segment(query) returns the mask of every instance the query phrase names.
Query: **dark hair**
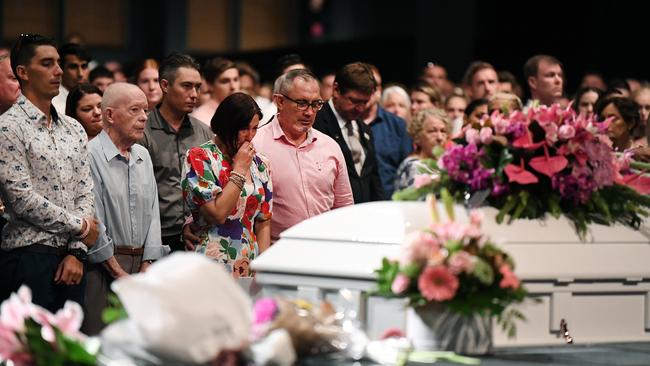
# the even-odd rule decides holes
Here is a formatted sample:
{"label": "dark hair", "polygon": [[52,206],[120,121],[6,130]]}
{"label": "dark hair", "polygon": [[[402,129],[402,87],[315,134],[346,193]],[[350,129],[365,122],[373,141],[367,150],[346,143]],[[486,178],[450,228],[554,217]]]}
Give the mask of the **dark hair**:
{"label": "dark hair", "polygon": [[66,107],[65,114],[77,120],[78,118],[76,111],[79,102],[84,96],[92,94],[98,94],[99,96],[103,96],[102,91],[97,87],[91,84],[87,83],[81,83],[71,89],[67,97],[66,102]]}
{"label": "dark hair", "polygon": [[536,77],[538,73],[539,65],[543,60],[550,64],[555,65],[559,65],[562,70],[564,70],[563,64],[556,58],[552,56],[548,55],[540,54],[542,55],[536,55],[528,59],[525,64],[523,71],[526,83],[529,77]]}
{"label": "dark hair", "polygon": [[203,75],[206,81],[211,84],[224,72],[229,69],[237,68],[234,62],[224,58],[217,57],[208,60],[204,65],[204,73]]}
{"label": "dark hair", "polygon": [[237,144],[238,132],[242,130],[247,129],[249,124],[256,114],[261,121],[263,116],[260,108],[252,97],[242,92],[236,92],[225,98],[219,105],[212,118],[210,123],[211,129],[219,138],[224,144],[226,148],[225,154],[232,156],[237,152]]}
{"label": "dark hair", "polygon": [[[17,71],[16,73],[17,66],[22,65],[24,66],[30,63],[35,54],[35,49],[40,46],[49,46],[56,47],[52,38],[42,36],[38,34],[21,34],[12,48],[10,55],[11,67],[14,74],[17,78]],[[19,77],[18,80],[22,82]]]}
{"label": "dark hair", "polygon": [[293,65],[301,64],[306,66],[302,59],[298,54],[293,53],[291,54],[287,54],[280,57],[276,62],[276,75],[279,76],[283,74],[285,69]]}
{"label": "dark hair", "polygon": [[182,67],[195,69],[200,72],[200,67],[198,63],[191,56],[184,54],[173,52],[164,59],[161,64],[159,70],[159,80],[167,80],[170,84],[174,83],[176,75],[178,69]]}
{"label": "dark hair", "polygon": [[581,97],[585,94],[589,92],[593,92],[597,94],[598,96],[597,102],[601,99],[602,95],[602,91],[600,89],[592,87],[583,87],[578,90],[575,95],[573,101],[572,105],[572,109],[576,112],[579,112],[579,106]]}
{"label": "dark hair", "polygon": [[487,69],[493,69],[496,75],[496,69],[489,63],[482,61],[476,61],[471,63],[464,75],[463,80],[463,85],[470,86],[476,73],[482,70]]}
{"label": "dark hair", "polygon": [[346,65],[338,71],[335,77],[335,82],[338,86],[339,92],[343,94],[351,90],[357,91],[369,95],[373,94],[377,87],[377,83],[375,79],[371,68],[368,64],[360,62],[354,62]]}
{"label": "dark hair", "polygon": [[603,119],[602,112],[608,105],[613,104],[617,109],[622,118],[625,122],[632,137],[635,138],[640,138],[645,136],[645,126],[641,123],[641,119],[639,111],[639,105],[632,99],[628,97],[623,97],[619,95],[611,95],[598,100],[595,109],[596,114]]}
{"label": "dark hair", "polygon": [[114,73],[102,65],[99,65],[89,72],[89,80],[91,83],[96,79],[102,77],[114,79]]}
{"label": "dark hair", "polygon": [[91,60],[90,56],[87,51],[84,47],[78,44],[74,43],[67,43],[59,47],[58,52],[61,59],[61,67],[64,68],[65,64],[65,56],[70,55],[75,55],[80,59],[88,62]]}
{"label": "dark hair", "polygon": [[626,90],[629,94],[630,90],[629,84],[625,80],[621,79],[612,79],[607,85],[608,90],[607,88],[606,95],[612,94],[616,94],[620,96],[621,96],[620,89]]}
{"label": "dark hair", "polygon": [[497,72],[497,78],[500,83],[510,83],[512,86],[512,92],[516,95],[521,98],[523,93],[521,86],[518,81],[514,74],[513,75],[510,71],[502,70]]}
{"label": "dark hair", "polygon": [[468,104],[464,112],[466,116],[468,116],[477,108],[483,105],[488,105],[489,103],[488,99],[483,98],[479,98],[472,101]]}

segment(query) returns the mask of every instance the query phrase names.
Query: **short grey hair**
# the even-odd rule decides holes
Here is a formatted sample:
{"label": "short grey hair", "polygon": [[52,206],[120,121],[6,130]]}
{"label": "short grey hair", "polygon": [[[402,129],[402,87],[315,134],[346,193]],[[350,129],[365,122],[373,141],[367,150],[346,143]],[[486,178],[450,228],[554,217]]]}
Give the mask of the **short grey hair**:
{"label": "short grey hair", "polygon": [[295,79],[301,79],[306,82],[314,81],[318,84],[318,79],[312,72],[307,69],[298,69],[287,72],[276,79],[274,86],[274,93],[279,94],[286,94],[293,89],[293,83]]}
{"label": "short grey hair", "polygon": [[394,86],[387,87],[383,92],[381,98],[381,102],[382,106],[383,106],[385,102],[391,94],[396,94],[402,97],[406,102],[408,107],[410,108],[411,103],[410,98],[408,94],[405,89],[397,85],[392,85]]}

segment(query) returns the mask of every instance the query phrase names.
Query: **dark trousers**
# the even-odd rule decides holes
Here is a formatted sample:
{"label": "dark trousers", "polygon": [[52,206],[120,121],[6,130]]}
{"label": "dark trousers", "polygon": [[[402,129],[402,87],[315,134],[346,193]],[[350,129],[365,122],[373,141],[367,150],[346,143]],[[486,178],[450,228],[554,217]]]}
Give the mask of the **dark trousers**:
{"label": "dark trousers", "polygon": [[[85,301],[83,305],[84,314],[84,318],[81,330],[84,334],[93,336],[98,334],[106,325],[102,320],[102,313],[104,309],[108,307],[108,295],[111,293],[110,288],[113,278],[102,264],[89,264],[86,266],[87,272],[87,284],[85,292]],[[116,253],[114,255],[121,268],[129,274],[138,273],[142,260],[142,255],[125,255]]]}
{"label": "dark trousers", "polygon": [[[55,284],[54,280],[57,269],[65,255],[55,253],[57,248],[52,248],[52,254],[46,250],[33,251],[35,245],[8,251],[0,250],[0,301],[8,299],[12,292],[16,292],[24,284],[32,290],[32,302],[54,312],[63,307],[65,301],[70,300],[83,305],[85,283],[85,273],[79,285],[72,285]],[[39,246],[46,249],[51,247]]]}
{"label": "dark trousers", "polygon": [[183,251],[185,250],[184,245],[182,241],[182,234],[176,234],[178,235],[162,236],[162,244],[164,245],[168,245],[170,248],[172,253],[178,251]]}

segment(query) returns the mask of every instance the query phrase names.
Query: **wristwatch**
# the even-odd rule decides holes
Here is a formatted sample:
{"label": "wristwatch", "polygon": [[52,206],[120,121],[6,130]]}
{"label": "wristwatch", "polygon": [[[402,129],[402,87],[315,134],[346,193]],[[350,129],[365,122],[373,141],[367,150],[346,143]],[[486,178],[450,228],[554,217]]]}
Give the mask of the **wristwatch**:
{"label": "wristwatch", "polygon": [[72,255],[73,256],[78,260],[83,263],[87,262],[88,255],[87,257],[87,252],[79,248],[75,248],[77,249],[72,249],[68,250],[68,255]]}
{"label": "wristwatch", "polygon": [[148,259],[150,260],[145,260],[142,262],[147,262],[148,264],[152,264],[156,261],[152,259]]}

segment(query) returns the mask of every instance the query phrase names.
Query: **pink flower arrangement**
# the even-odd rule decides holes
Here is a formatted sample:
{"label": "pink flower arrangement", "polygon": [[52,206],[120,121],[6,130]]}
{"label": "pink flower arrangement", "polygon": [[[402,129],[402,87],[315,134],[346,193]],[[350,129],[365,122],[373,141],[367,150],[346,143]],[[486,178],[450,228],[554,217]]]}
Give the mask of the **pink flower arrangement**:
{"label": "pink flower arrangement", "polygon": [[[509,304],[522,301],[526,292],[513,270],[514,264],[508,255],[489,241],[483,234],[480,228],[484,216],[478,211],[471,211],[467,222],[454,221],[452,203],[446,204],[448,221],[440,222],[435,201],[430,195],[434,221],[426,230],[412,232],[405,236],[398,258],[393,260],[384,257],[381,268],[377,270],[378,276],[378,293],[388,296],[406,296],[416,306],[431,302],[435,302],[447,305],[453,310],[466,314],[479,313],[492,315],[499,315]],[[493,299],[486,302],[486,297]]]}
{"label": "pink flower arrangement", "polygon": [[[16,365],[33,365],[35,360],[49,360],[47,364],[66,364],[72,362],[79,364],[94,364],[95,357],[91,355],[80,345],[76,347],[70,346],[83,342],[86,338],[79,330],[83,317],[81,306],[75,302],[67,301],[62,309],[53,314],[41,307],[32,303],[32,298],[30,289],[24,285],[1,304],[0,309],[0,360],[10,360]],[[27,334],[40,334],[40,339],[35,339]],[[38,346],[34,342],[40,343]],[[61,350],[61,345],[65,345]]]}
{"label": "pink flower arrangement", "polygon": [[600,121],[594,116],[579,115],[570,108],[564,109],[554,105],[530,108],[526,113],[516,111],[506,115],[498,111],[474,124],[466,126],[454,140],[456,144],[441,152],[437,161],[422,162],[431,170],[440,172],[440,177],[427,188],[422,181],[417,186],[395,194],[396,199],[416,200],[429,193],[439,194],[441,189],[447,189],[458,202],[468,203],[473,206],[488,205],[500,210],[497,220],[501,222],[507,217],[511,220],[520,218],[537,219],[549,214],[557,217],[564,215],[573,222],[580,237],[584,239],[588,224],[593,222],[611,224],[616,222],[637,227],[642,218],[650,214],[650,199],[644,195],[649,191],[650,178],[629,169],[629,160],[618,160],[607,132],[611,120]]}

